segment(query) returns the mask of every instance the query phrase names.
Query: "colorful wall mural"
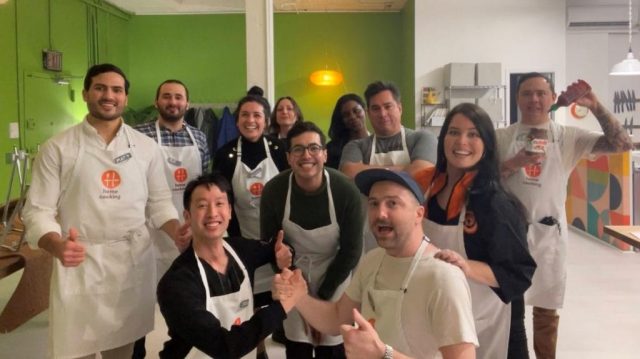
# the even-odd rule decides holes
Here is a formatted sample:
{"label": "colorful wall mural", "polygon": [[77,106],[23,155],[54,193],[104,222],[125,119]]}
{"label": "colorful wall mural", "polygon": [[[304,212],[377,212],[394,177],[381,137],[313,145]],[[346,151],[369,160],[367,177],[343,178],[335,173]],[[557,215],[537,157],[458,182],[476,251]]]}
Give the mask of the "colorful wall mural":
{"label": "colorful wall mural", "polygon": [[588,159],[582,159],[575,168],[569,179],[566,207],[568,221],[570,225],[622,250],[631,250],[631,246],[603,233],[603,225],[631,225],[631,163],[630,152],[617,154],[602,155],[592,160]]}

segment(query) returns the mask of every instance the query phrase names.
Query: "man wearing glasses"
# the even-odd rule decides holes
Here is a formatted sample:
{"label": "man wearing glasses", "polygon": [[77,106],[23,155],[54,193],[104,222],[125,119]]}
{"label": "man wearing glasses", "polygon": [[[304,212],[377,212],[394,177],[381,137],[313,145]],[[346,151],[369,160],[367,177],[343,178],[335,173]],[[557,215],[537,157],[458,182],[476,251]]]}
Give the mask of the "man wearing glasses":
{"label": "man wearing glasses", "polygon": [[[327,159],[324,134],[313,122],[297,122],[287,134],[288,153],[287,158],[291,169],[282,172],[267,183],[262,193],[261,210],[261,238],[275,238],[278,230],[283,229],[286,243],[295,249],[294,265],[301,269],[308,284],[310,295],[318,299],[334,301],[340,298],[357,263],[362,251],[362,232],[364,219],[359,192],[354,183],[340,172],[324,166]],[[318,331],[308,325],[294,309],[284,322],[287,358],[313,358],[315,353],[315,358],[344,358],[344,350],[341,336],[320,335]]]}

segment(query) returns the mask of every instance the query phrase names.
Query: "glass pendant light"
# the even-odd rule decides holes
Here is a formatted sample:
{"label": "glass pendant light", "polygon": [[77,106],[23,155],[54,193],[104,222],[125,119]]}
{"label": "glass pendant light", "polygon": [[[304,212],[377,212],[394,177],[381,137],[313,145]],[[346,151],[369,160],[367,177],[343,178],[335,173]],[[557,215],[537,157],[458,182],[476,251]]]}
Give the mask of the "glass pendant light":
{"label": "glass pendant light", "polygon": [[640,61],[634,57],[631,45],[632,43],[632,0],[629,0],[629,12],[628,33],[629,51],[625,59],[613,66],[611,70],[610,75],[617,76],[625,76],[640,75]]}

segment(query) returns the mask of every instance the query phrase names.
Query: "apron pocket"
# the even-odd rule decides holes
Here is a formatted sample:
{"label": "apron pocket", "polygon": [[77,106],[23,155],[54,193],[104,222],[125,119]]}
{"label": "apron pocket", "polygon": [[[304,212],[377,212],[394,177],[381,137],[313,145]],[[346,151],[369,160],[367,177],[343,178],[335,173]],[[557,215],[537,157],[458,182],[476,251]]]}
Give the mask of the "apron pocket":
{"label": "apron pocket", "polygon": [[93,243],[89,244],[85,242],[85,260],[77,267],[64,268],[61,272],[64,285],[62,290],[68,294],[102,294],[122,291],[140,284],[140,277],[136,273],[130,240],[121,240],[99,244]]}

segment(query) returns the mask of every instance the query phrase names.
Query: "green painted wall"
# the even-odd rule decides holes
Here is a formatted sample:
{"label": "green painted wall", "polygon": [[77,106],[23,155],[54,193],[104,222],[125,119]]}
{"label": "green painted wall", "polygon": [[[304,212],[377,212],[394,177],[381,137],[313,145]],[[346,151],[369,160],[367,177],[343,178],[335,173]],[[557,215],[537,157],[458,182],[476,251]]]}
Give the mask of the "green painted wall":
{"label": "green painted wall", "polygon": [[[139,110],[152,104],[158,83],[168,78],[179,78],[189,86],[192,103],[233,103],[246,93],[246,78],[245,20],[243,15],[131,16],[99,0],[11,0],[0,8],[0,93],[0,155],[0,196],[4,196],[11,168],[3,159],[14,145],[34,152],[38,145],[52,135],[82,119],[87,108],[82,98],[82,80],[88,66],[93,63],[111,62],[121,67],[128,75],[132,84],[129,100],[129,107]],[[299,14],[276,14],[274,19],[275,49],[276,97],[291,95],[300,103],[306,118],[328,130],[332,110],[338,97],[347,92],[362,94],[367,84],[378,79],[394,82],[400,86],[404,99],[405,123],[412,126],[413,100],[413,0],[409,0],[412,8],[399,13]],[[312,85],[308,79],[310,72],[326,66],[338,68],[345,74],[345,82],[337,87],[325,88]],[[42,69],[42,49],[52,48],[63,53],[63,71],[59,73]],[[8,140],[9,123],[19,121],[21,140]],[[63,76],[71,84],[58,86],[53,79]]]}
{"label": "green painted wall", "polygon": [[246,65],[245,26],[244,15],[238,14],[224,15],[156,16],[135,16],[130,23],[129,44],[131,70],[129,74],[132,84],[132,90],[129,97],[129,106],[140,109],[153,104],[156,89],[159,83],[170,78],[175,78],[184,82],[190,90],[190,101],[194,103],[234,103],[246,93]]}
{"label": "green painted wall", "polygon": [[15,1],[12,0],[0,7],[0,49],[2,49],[0,56],[0,171],[0,201],[4,202],[7,188],[11,171],[11,166],[5,162],[5,155],[10,152],[14,146],[19,146],[19,140],[9,139],[9,122],[18,122],[19,116],[18,101],[17,65],[16,54],[17,56],[16,40]]}
{"label": "green painted wall", "polygon": [[[128,69],[128,56],[127,23],[130,16],[99,0],[10,0],[7,4],[0,6],[0,62],[0,195],[4,201],[12,167],[4,160],[14,145],[35,154],[37,146],[52,135],[81,120],[86,112],[86,106],[82,99],[82,79],[90,62],[89,33],[95,38],[95,59],[101,61],[113,61]],[[62,52],[62,72],[45,71],[42,66],[42,53],[43,49],[53,49]],[[9,122],[19,122],[20,140],[8,139]],[[55,78],[64,78],[70,85],[59,85],[54,82]],[[19,193],[13,190],[14,197]]]}
{"label": "green painted wall", "polygon": [[414,0],[408,0],[404,8],[401,13],[402,21],[402,75],[401,88],[403,107],[403,121],[404,125],[411,128],[415,128],[415,44],[415,5]]}
{"label": "green painted wall", "polygon": [[[403,88],[402,66],[405,62],[402,57],[402,13],[346,13],[344,14],[276,14],[274,22],[276,98],[288,95],[294,97],[300,106],[306,119],[314,121],[326,132],[329,127],[331,114],[338,98],[345,93],[354,92],[362,96],[367,84],[376,80],[392,81]],[[331,69],[340,68],[344,75],[344,83],[335,87],[319,87],[310,83],[309,78],[310,73],[326,66]]]}

